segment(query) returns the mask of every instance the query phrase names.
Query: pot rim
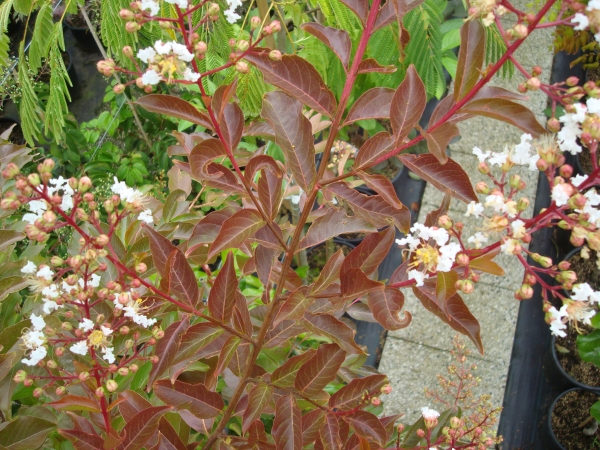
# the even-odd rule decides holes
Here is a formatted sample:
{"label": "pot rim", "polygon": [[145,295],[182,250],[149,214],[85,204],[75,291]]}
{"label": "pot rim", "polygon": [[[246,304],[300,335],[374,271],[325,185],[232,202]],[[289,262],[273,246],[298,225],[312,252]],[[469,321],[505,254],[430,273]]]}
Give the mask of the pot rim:
{"label": "pot rim", "polygon": [[[566,371],[558,359],[557,355],[556,346],[556,336],[552,335],[551,340],[551,347],[552,361],[558,369],[562,375],[566,378],[576,387],[571,389],[582,389],[590,391],[600,396],[600,386],[593,386],[587,385],[577,380],[570,375]],[[592,364],[591,362],[587,364]]]}

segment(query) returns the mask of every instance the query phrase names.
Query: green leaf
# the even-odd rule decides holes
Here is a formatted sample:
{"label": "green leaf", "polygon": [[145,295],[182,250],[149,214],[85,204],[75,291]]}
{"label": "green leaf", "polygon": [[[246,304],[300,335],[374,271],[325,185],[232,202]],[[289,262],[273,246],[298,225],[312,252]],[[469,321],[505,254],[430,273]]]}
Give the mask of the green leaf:
{"label": "green leaf", "polygon": [[20,14],[27,15],[29,15],[32,11],[33,0],[14,0],[13,2],[13,6],[16,12]]}
{"label": "green leaf", "polygon": [[12,9],[13,4],[13,0],[5,0],[0,6],[0,33],[6,33],[8,25],[10,21],[10,13]]}
{"label": "green leaf", "polygon": [[47,57],[50,49],[51,40],[47,38],[52,35],[54,25],[53,20],[52,7],[52,3],[45,3],[40,9],[38,13],[32,38],[28,54],[29,58],[29,64],[32,71],[37,72],[42,65],[42,59]]}
{"label": "green leaf", "polygon": [[590,411],[590,415],[598,422],[600,422],[600,401],[594,403],[591,408]]}
{"label": "green leaf", "polygon": [[131,382],[131,390],[137,390],[142,389],[146,385],[151,369],[152,371],[152,362],[148,361],[140,366],[134,376]]}
{"label": "green leaf", "polygon": [[453,29],[443,36],[442,43],[442,53],[448,50],[453,49],[459,46],[461,42],[460,39],[460,29]]}
{"label": "green leaf", "polygon": [[600,330],[595,330],[590,333],[586,335],[577,335],[577,345],[581,359],[587,362],[593,363],[596,366],[600,368]]}
{"label": "green leaf", "polygon": [[[485,67],[496,62],[503,56],[507,49],[506,45],[495,23],[485,28],[486,32],[486,42]],[[499,72],[503,78],[512,78],[514,71],[514,66],[511,61],[506,61]]]}
{"label": "green leaf", "polygon": [[20,416],[0,430],[0,447],[10,450],[30,450],[35,449],[41,446],[52,429],[56,427],[55,423],[32,416]]}
{"label": "green leaf", "polygon": [[33,82],[30,77],[27,64],[25,63],[24,44],[21,43],[19,54],[19,58],[21,62],[18,66],[18,76],[21,89],[21,100],[19,106],[19,113],[21,120],[21,125],[24,136],[28,144],[34,145],[35,141],[39,140],[40,134],[40,121],[41,110],[38,104],[38,98],[33,87]]}

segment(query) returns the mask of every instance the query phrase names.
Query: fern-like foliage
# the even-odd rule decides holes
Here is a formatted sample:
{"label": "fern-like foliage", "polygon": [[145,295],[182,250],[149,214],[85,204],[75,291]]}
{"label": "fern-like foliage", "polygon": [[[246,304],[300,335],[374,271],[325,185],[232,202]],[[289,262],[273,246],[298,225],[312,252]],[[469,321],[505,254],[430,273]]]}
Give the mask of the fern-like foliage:
{"label": "fern-like foliage", "polygon": [[377,86],[395,88],[399,86],[405,75],[405,67],[400,61],[400,53],[398,45],[399,38],[398,35],[398,27],[396,23],[377,31],[370,39],[365,57],[374,59],[383,65],[392,65],[396,66],[396,72],[389,74],[384,74],[374,73],[362,76],[365,80],[365,88],[371,88]]}
{"label": "fern-like foliage", "polygon": [[418,73],[425,85],[428,97],[434,97],[441,98],[445,90],[446,84],[442,63],[442,37],[440,31],[440,26],[443,19],[443,14],[446,4],[445,0],[427,0],[422,4],[409,12],[404,19],[404,25],[410,36],[410,41],[406,48],[406,54],[405,65],[414,64]]}
{"label": "fern-like foliage", "polygon": [[[507,50],[506,45],[495,23],[486,28],[486,42],[485,65],[493,64],[497,62]],[[506,61],[503,65],[499,74],[504,78],[511,78],[514,73],[514,66],[511,61]]]}
{"label": "fern-like foliage", "polygon": [[49,40],[50,44],[49,63],[51,71],[49,98],[46,107],[45,122],[44,124],[46,133],[50,132],[58,142],[62,141],[64,134],[65,124],[65,116],[68,112],[67,98],[70,102],[70,97],[67,84],[72,85],[63,61],[62,52],[65,48],[62,27],[62,23],[56,23]]}
{"label": "fern-like foliage", "polygon": [[101,5],[101,35],[108,54],[122,65],[131,69],[131,62],[126,58],[121,58],[123,46],[129,46],[136,47],[136,34],[126,32],[123,22],[119,15],[120,9],[129,8],[130,1],[126,0],[102,0]]}
{"label": "fern-like foliage", "polygon": [[4,68],[8,66],[9,62],[9,45],[10,39],[7,34],[7,29],[10,18],[10,13],[12,8],[12,4],[13,0],[5,0],[0,6],[0,68]]}
{"label": "fern-like foliage", "polygon": [[41,110],[38,104],[38,99],[33,86],[33,82],[29,74],[28,67],[25,62],[24,47],[23,42],[20,47],[19,56],[22,62],[18,67],[18,78],[21,89],[21,100],[19,104],[19,113],[21,120],[21,125],[25,139],[30,145],[34,145],[36,140],[39,140],[40,132],[40,120]]}
{"label": "fern-like foliage", "polygon": [[52,6],[50,3],[46,3],[39,10],[37,17],[29,51],[29,66],[32,71],[38,71],[42,65],[42,60],[48,56],[51,41],[48,37],[52,36],[54,26],[52,10]]}
{"label": "fern-like foliage", "polygon": [[267,84],[263,81],[262,74],[256,68],[252,67],[249,73],[244,75],[240,74],[238,80],[237,95],[240,101],[239,105],[243,111],[246,117],[258,117],[260,114],[262,106],[262,97],[269,89]]}

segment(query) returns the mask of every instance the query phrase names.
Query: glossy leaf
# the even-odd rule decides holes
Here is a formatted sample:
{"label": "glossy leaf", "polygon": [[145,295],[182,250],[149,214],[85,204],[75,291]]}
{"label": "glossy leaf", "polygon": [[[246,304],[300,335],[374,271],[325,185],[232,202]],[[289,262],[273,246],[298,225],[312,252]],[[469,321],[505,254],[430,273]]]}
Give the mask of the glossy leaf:
{"label": "glossy leaf", "polygon": [[248,430],[251,424],[256,420],[260,419],[260,416],[269,404],[273,393],[273,388],[266,384],[260,383],[251,390],[248,395],[248,405],[243,415],[243,419],[242,432],[245,434]]}
{"label": "glossy leaf", "polygon": [[374,393],[378,393],[382,387],[389,382],[386,376],[382,374],[376,374],[361,378],[357,378],[353,380],[330,397],[329,402],[329,407],[341,410],[351,410],[359,406],[363,403],[365,392]]}
{"label": "glossy leaf", "polygon": [[124,439],[119,446],[117,450],[140,450],[144,447],[146,443],[155,433],[161,418],[165,413],[173,409],[171,406],[159,406],[147,408],[135,415],[132,420],[127,423],[123,429]]}
{"label": "glossy leaf", "polygon": [[153,263],[161,277],[165,277],[167,270],[167,264],[169,256],[176,248],[171,242],[171,241],[156,231],[151,227],[145,224],[141,225],[148,236],[150,243],[150,247],[152,255]]}
{"label": "glossy leaf", "polygon": [[276,414],[274,419],[272,433],[278,450],[302,450],[302,414],[292,394],[283,396],[277,401],[275,410]]}
{"label": "glossy leaf", "polygon": [[356,216],[368,221],[376,227],[385,227],[393,224],[402,231],[407,232],[410,227],[410,213],[407,208],[397,209],[384,200],[379,195],[370,196],[362,194],[351,188],[344,182],[337,182],[328,185],[327,189],[331,191],[342,199],[347,201],[352,208]]}
{"label": "glossy leaf", "polygon": [[357,268],[353,268],[342,272],[340,277],[341,285],[341,290],[343,297],[347,299],[354,298],[358,298],[369,292],[383,289],[384,287],[383,283],[369,279],[363,271]]}
{"label": "glossy leaf", "polygon": [[168,273],[169,287],[169,291],[177,298],[190,306],[195,307],[200,300],[199,296],[200,294],[198,286],[198,282],[192,269],[184,255],[178,248],[171,252],[167,261],[167,265],[166,269]]}
{"label": "glossy leaf", "polygon": [[314,299],[307,295],[307,286],[302,286],[290,294],[281,307],[273,323],[276,325],[283,320],[299,320],[303,317],[304,313],[314,301]]}
{"label": "glossy leaf", "polygon": [[367,91],[358,98],[353,104],[344,122],[344,126],[348,125],[359,120],[378,119],[386,119],[390,117],[390,106],[395,93],[394,89],[382,87],[377,87]]}
{"label": "glossy leaf", "polygon": [[328,260],[326,262],[312,288],[311,292],[313,295],[321,292],[327,288],[330,284],[339,278],[339,274],[345,257],[341,248]]}
{"label": "glossy leaf", "polygon": [[535,139],[547,131],[539,123],[531,110],[521,104],[505,99],[499,98],[497,99],[484,99],[471,101],[461,108],[460,112],[475,115],[480,115],[502,121],[512,125],[532,135]]}
{"label": "glossy leaf", "polygon": [[209,344],[221,335],[223,334],[224,330],[208,322],[203,322],[190,326],[185,332],[181,338],[178,350],[173,364],[175,364],[193,356],[197,351]]}
{"label": "glossy leaf", "polygon": [[148,391],[152,390],[152,383],[172,366],[177,354],[181,340],[184,334],[189,327],[189,317],[185,317],[184,319],[173,323],[165,330],[164,337],[157,341],[155,353],[159,358],[158,362],[152,365],[152,369],[148,379]]}
{"label": "glossy leaf", "polygon": [[255,176],[260,170],[265,169],[280,178],[283,176],[283,172],[281,168],[274,159],[270,156],[261,154],[252,157],[246,165],[244,169],[244,176],[248,182],[253,182]]}
{"label": "glossy leaf", "polygon": [[380,132],[366,141],[361,147],[355,159],[354,168],[356,170],[371,164],[375,162],[380,157],[392,149],[395,141],[393,136],[391,136],[386,132]]}
{"label": "glossy leaf", "polygon": [[436,295],[438,300],[438,304],[441,304],[445,302],[457,292],[456,283],[459,279],[457,272],[453,271],[447,272],[438,272],[436,278]]}
{"label": "glossy leaf", "polygon": [[393,97],[391,102],[390,113],[390,120],[396,142],[402,141],[418,123],[422,115],[425,108],[427,98],[424,85],[416,71],[415,67],[411,64],[407,70],[405,79],[401,83]]}
{"label": "glossy leaf", "polygon": [[25,238],[26,234],[25,233],[13,230],[6,230],[2,229],[0,232],[0,251],[3,250],[10,245],[21,240]]}
{"label": "glossy leaf", "polygon": [[330,207],[325,215],[318,218],[311,225],[306,235],[299,243],[297,249],[302,249],[311,247],[341,234],[347,233],[364,232],[375,232],[376,228],[366,220],[355,216],[347,216],[343,210],[337,210]]}
{"label": "glossy leaf", "polygon": [[222,251],[229,248],[238,248],[244,241],[250,237],[263,226],[263,221],[257,210],[247,209],[243,209],[238,211],[228,219],[224,221],[219,233],[213,243],[208,254],[208,259],[210,259],[218,254]]}
{"label": "glossy leaf", "polygon": [[315,150],[310,121],[302,113],[302,107],[301,103],[283,92],[276,91],[267,93],[264,98],[261,116],[267,120],[274,127],[276,138],[276,142],[284,152],[286,160],[297,184],[307,193],[311,190],[316,180]]}
{"label": "glossy leaf", "polygon": [[301,24],[300,28],[305,31],[311,34],[321,41],[337,55],[345,68],[348,68],[352,46],[349,35],[347,31],[331,27],[324,26],[318,23],[312,22]]}
{"label": "glossy leaf", "polygon": [[238,180],[237,176],[228,168],[226,166],[212,162],[208,164],[206,168],[207,177],[203,181],[210,187],[221,190],[225,193],[230,194],[244,195],[246,194],[243,187]]}
{"label": "glossy leaf", "polygon": [[199,181],[210,177],[210,175],[207,171],[207,166],[215,159],[226,155],[226,151],[221,141],[213,138],[214,139],[207,139],[196,145],[192,150],[188,158],[192,177]]}
{"label": "glossy leaf", "polygon": [[445,311],[438,305],[432,297],[419,288],[413,288],[413,291],[424,307],[437,316],[443,321],[448,324],[455,330],[465,335],[471,339],[482,355],[483,353],[483,346],[480,334],[480,325],[476,318],[471,313],[460,296],[456,294],[447,300],[445,306]]}
{"label": "glossy leaf", "polygon": [[271,375],[271,382],[277,386],[286,388],[294,386],[295,379],[300,368],[310,359],[314,356],[316,350],[308,350],[307,352],[290,358],[284,364],[273,371]]}
{"label": "glossy leaf", "polygon": [[363,350],[354,342],[354,331],[344,323],[329,314],[313,314],[306,311],[303,322],[304,326],[310,331],[317,335],[327,337],[336,343],[346,352],[350,354],[364,354]]}
{"label": "glossy leaf", "polygon": [[378,193],[386,202],[397,209],[403,209],[404,205],[399,200],[393,184],[385,175],[367,173],[360,171],[356,174],[365,182],[366,186]]}
{"label": "glossy leaf", "polygon": [[225,369],[225,368],[229,367],[232,360],[235,356],[238,349],[241,343],[241,339],[235,335],[231,335],[224,343],[222,348],[219,353],[218,361],[214,372],[215,376],[221,374]]}
{"label": "glossy leaf", "polygon": [[268,170],[261,170],[261,176],[258,182],[258,197],[262,205],[264,213],[271,219],[275,219],[278,213],[283,196],[283,191],[282,186],[283,182],[283,178],[274,174]]}
{"label": "glossy leaf", "polygon": [[178,97],[162,94],[149,94],[139,98],[135,103],[141,106],[148,111],[165,115],[197,124],[209,129],[213,128],[210,118],[206,114],[199,111],[190,103]]}
{"label": "glossy leaf", "polygon": [[300,368],[296,377],[294,386],[304,395],[310,397],[315,396],[321,392],[326,385],[335,379],[337,372],[344,360],[346,352],[336,344],[324,344],[319,347],[314,356],[310,359]]}
{"label": "glossy leaf", "polygon": [[68,394],[53,402],[47,404],[58,411],[75,411],[100,412],[101,410],[100,406],[96,400],[91,398],[69,394]]}
{"label": "glossy leaf", "polygon": [[41,446],[50,432],[56,429],[56,423],[51,422],[43,419],[31,416],[18,416],[0,430],[0,448],[4,448],[8,450],[29,450],[36,449]]}
{"label": "glossy leaf", "polygon": [[343,416],[343,419],[352,425],[357,434],[369,440],[373,441],[382,447],[385,446],[387,438],[387,433],[385,429],[378,418],[373,414],[363,410],[359,410],[347,415]]}
{"label": "glossy leaf", "polygon": [[302,324],[297,321],[291,320],[284,320],[269,330],[269,331],[265,337],[265,342],[264,346],[267,348],[271,348],[277,346],[295,336],[306,331]]}
{"label": "glossy leaf", "polygon": [[315,441],[319,435],[319,432],[324,422],[325,418],[325,414],[323,410],[319,409],[316,409],[305,414],[302,419],[302,426],[303,446],[305,447]]}
{"label": "glossy leaf", "polygon": [[200,419],[207,419],[216,417],[221,411],[224,406],[223,400],[220,394],[209,390],[202,384],[189,384],[178,380],[172,383],[168,380],[158,380],[154,385],[154,394],[165,403],[177,409],[187,409],[196,417]]}
{"label": "glossy leaf", "polygon": [[342,442],[340,438],[340,425],[338,419],[335,415],[331,414],[326,414],[324,422],[320,430],[321,441],[325,450],[339,450],[342,446]]}
{"label": "glossy leaf", "polygon": [[88,433],[84,431],[75,429],[59,429],[58,433],[68,439],[72,443],[75,450],[104,450],[104,440],[99,435]]}
{"label": "glossy leaf", "polygon": [[427,142],[429,152],[434,155],[441,164],[446,164],[448,157],[446,153],[446,150],[452,138],[460,134],[458,127],[454,123],[448,122],[442,125],[431,132],[424,132],[424,136]]}
{"label": "glossy leaf", "polygon": [[5,376],[10,372],[13,367],[13,361],[17,355],[13,352],[8,352],[10,353],[0,354],[0,380],[4,379]]}
{"label": "glossy leaf", "polygon": [[231,252],[227,255],[225,263],[216,277],[208,298],[208,305],[211,316],[220,321],[226,323],[231,317],[236,298],[235,297],[238,286],[238,281],[234,265],[234,257]]}
{"label": "glossy leaf", "polygon": [[412,315],[405,310],[403,319],[399,316],[404,304],[404,296],[402,292],[395,288],[387,287],[383,290],[379,290],[373,291],[368,294],[368,304],[376,320],[387,330],[397,330],[408,326],[411,321]]}
{"label": "glossy leaf", "polygon": [[474,270],[477,270],[497,276],[503,276],[505,273],[504,269],[491,259],[498,255],[498,251],[494,252],[489,252],[478,257],[472,258],[469,263],[469,267]]}
{"label": "glossy leaf", "polygon": [[220,127],[224,140],[227,144],[229,149],[232,151],[236,149],[242,137],[244,129],[244,115],[240,107],[237,103],[227,103],[224,108],[222,120],[220,122]]}
{"label": "glossy leaf", "polygon": [[455,79],[454,96],[454,100],[458,101],[464,97],[475,85],[479,79],[485,55],[485,31],[479,20],[471,20],[466,22],[461,28],[460,33],[460,48]]}
{"label": "glossy leaf", "polygon": [[344,272],[351,269],[360,269],[367,275],[371,275],[378,267],[388,253],[395,239],[395,230],[392,226],[385,230],[377,233],[370,234],[364,238],[362,242],[347,255],[340,271]]}
{"label": "glossy leaf", "polygon": [[393,73],[398,69],[393,65],[383,66],[376,61],[376,60],[372,58],[367,58],[360,62],[358,69],[357,74],[374,73]]}
{"label": "glossy leaf", "polygon": [[368,12],[369,6],[368,0],[341,0],[343,4],[353,11],[362,23],[365,24],[368,16]]}
{"label": "glossy leaf", "polygon": [[266,82],[274,85],[287,92],[309,107],[331,118],[336,109],[336,103],[334,95],[328,88],[315,68],[304,59],[296,55],[284,55],[280,61],[273,61],[269,56],[269,51],[247,54],[244,58],[258,68],[262,73]]}
{"label": "glossy leaf", "polygon": [[471,181],[469,176],[460,165],[450,158],[448,160],[446,164],[441,164],[434,155],[428,154],[422,155],[404,155],[400,158],[405,165],[412,171],[426,181],[431,183],[437,188],[443,192],[449,190],[452,196],[466,203],[473,201],[477,202],[478,198],[472,186]]}

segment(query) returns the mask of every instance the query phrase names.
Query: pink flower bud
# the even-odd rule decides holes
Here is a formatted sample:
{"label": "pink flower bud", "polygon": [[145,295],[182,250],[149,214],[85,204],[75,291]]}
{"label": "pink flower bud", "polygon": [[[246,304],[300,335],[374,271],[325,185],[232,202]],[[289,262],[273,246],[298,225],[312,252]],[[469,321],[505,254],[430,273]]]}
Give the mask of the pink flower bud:
{"label": "pink flower bud", "polygon": [[7,164],[6,168],[2,172],[2,176],[7,179],[11,179],[13,178],[20,173],[20,170],[16,164],[11,162],[11,163]]}
{"label": "pink flower bud", "polygon": [[28,176],[27,178],[29,183],[32,187],[36,187],[39,186],[41,182],[40,177],[37,173],[33,173],[29,175]]}
{"label": "pink flower bud", "polygon": [[106,388],[108,391],[109,392],[115,392],[118,388],[118,383],[114,380],[108,380],[106,383]]}
{"label": "pink flower bud", "polygon": [[418,429],[416,433],[418,437],[423,438],[425,437],[425,431],[422,429]]}
{"label": "pink flower bud", "polygon": [[95,239],[96,244],[102,247],[106,246],[110,242],[110,238],[106,235],[102,234],[98,236]]}
{"label": "pink flower bud", "polygon": [[66,388],[63,386],[58,386],[55,391],[56,395],[61,396],[65,394],[66,392]]}
{"label": "pink flower bud", "polygon": [[490,169],[487,163],[483,162],[480,162],[478,165],[478,170],[481,174],[486,175],[487,175],[490,173]]}
{"label": "pink flower bud", "polygon": [[537,167],[540,171],[545,172],[549,167],[549,163],[543,159],[541,158],[537,160],[536,165]]}
{"label": "pink flower bud", "polygon": [[42,388],[38,388],[34,389],[32,394],[34,398],[38,398],[43,395],[43,391]]}
{"label": "pink flower bud", "polygon": [[157,364],[159,360],[159,357],[156,355],[154,355],[150,357],[150,362],[153,364]]}
{"label": "pink flower bud", "polygon": [[243,61],[238,61],[235,66],[236,71],[237,71],[240,73],[245,74],[249,73],[250,69],[247,63]]}
{"label": "pink flower bud", "polygon": [[457,264],[458,264],[461,266],[468,266],[470,260],[469,256],[463,253],[461,253],[457,255],[456,260]]}
{"label": "pink flower bud", "polygon": [[273,33],[279,32],[281,29],[281,25],[279,21],[277,20],[273,20],[270,25]]}
{"label": "pink flower bud", "polygon": [[398,434],[400,434],[404,431],[405,427],[403,424],[398,424],[396,427]]}
{"label": "pink flower bud", "polygon": [[27,375],[26,371],[22,370],[18,370],[15,375],[14,374],[13,381],[16,383],[22,383],[27,379]]}
{"label": "pink flower bud", "polygon": [[517,88],[520,93],[526,93],[527,91],[527,87],[525,83],[520,83]]}
{"label": "pink flower bud", "polygon": [[118,84],[113,87],[113,92],[117,95],[118,95],[122,94],[125,90],[125,85],[123,84]]}
{"label": "pink flower bud", "polygon": [[558,119],[554,118],[550,118],[547,123],[547,127],[549,131],[554,132],[558,132],[560,129],[560,123]]}
{"label": "pink flower bud", "polygon": [[533,67],[532,71],[532,75],[535,76],[540,76],[538,75],[542,74],[543,70],[539,65],[537,65]]}
{"label": "pink flower bud", "polygon": [[389,395],[392,391],[392,386],[389,384],[385,384],[387,385],[382,386],[380,390],[381,393],[384,394]]}
{"label": "pink flower bud", "polygon": [[24,386],[28,387],[33,385],[33,379],[30,378],[26,378],[23,382]]}
{"label": "pink flower bud", "polygon": [[135,33],[141,29],[141,25],[138,23],[134,21],[130,21],[126,24],[125,28],[127,32],[131,33]]}
{"label": "pink flower bud", "polygon": [[203,41],[199,41],[201,42],[196,43],[194,47],[194,50],[197,55],[202,55],[206,53],[207,49],[207,44]]}
{"label": "pink flower bud", "polygon": [[89,372],[80,372],[78,376],[79,380],[83,382],[88,380],[90,377]]}
{"label": "pink flower bud", "polygon": [[244,52],[249,49],[250,44],[249,43],[248,41],[244,40],[240,40],[239,42],[238,40],[236,47],[238,51]]}
{"label": "pink flower bud", "polygon": [[137,372],[139,368],[137,364],[132,364],[129,366],[129,370],[133,373],[136,373]]}
{"label": "pink flower bud", "polygon": [[380,406],[381,404],[381,399],[378,397],[372,397],[371,400],[371,404],[374,406]]}
{"label": "pink flower bud", "polygon": [[134,1],[130,3],[130,9],[134,11],[140,11],[142,6],[141,1]]}
{"label": "pink flower bud", "polygon": [[522,39],[528,36],[529,32],[527,26],[521,23],[520,24],[516,24],[513,29],[514,31],[514,36],[518,39]]}
{"label": "pink flower bud", "polygon": [[95,391],[95,396],[99,398],[105,397],[104,396],[105,394],[104,389],[103,387],[97,387]]}
{"label": "pink flower bud", "polygon": [[260,17],[256,16],[255,16],[251,18],[250,23],[251,29],[254,30],[258,28],[261,24],[261,20]]}
{"label": "pink flower bud", "polygon": [[210,16],[216,15],[218,14],[220,10],[220,6],[216,3],[210,3],[208,8],[207,13]]}
{"label": "pink flower bud", "polygon": [[127,376],[129,373],[129,369],[126,367],[122,367],[118,369],[118,374],[122,376]]}
{"label": "pink flower bud", "polygon": [[147,270],[147,265],[144,263],[138,263],[135,267],[136,272],[141,274],[146,272]]}
{"label": "pink flower bud", "polygon": [[270,25],[268,25],[264,27],[262,32],[263,32],[264,35],[270,35],[274,32],[273,31]]}
{"label": "pink flower bud", "polygon": [[577,86],[579,83],[579,78],[575,76],[572,76],[568,78],[567,79],[565,82],[567,86],[572,87]]}
{"label": "pink flower bud", "polygon": [[63,347],[59,347],[54,350],[54,354],[58,357],[62,357],[63,356],[65,352],[65,348]]}
{"label": "pink flower bud", "polygon": [[539,90],[541,84],[540,80],[536,77],[532,77],[527,80],[526,85],[527,89],[535,91],[535,90]]}
{"label": "pink flower bud", "polygon": [[278,50],[272,50],[269,54],[270,59],[274,60],[275,61],[280,61],[282,58],[282,53]]}
{"label": "pink flower bud", "polygon": [[126,9],[121,9],[119,13],[120,18],[127,21],[132,21],[134,18],[134,12],[130,10]]}

